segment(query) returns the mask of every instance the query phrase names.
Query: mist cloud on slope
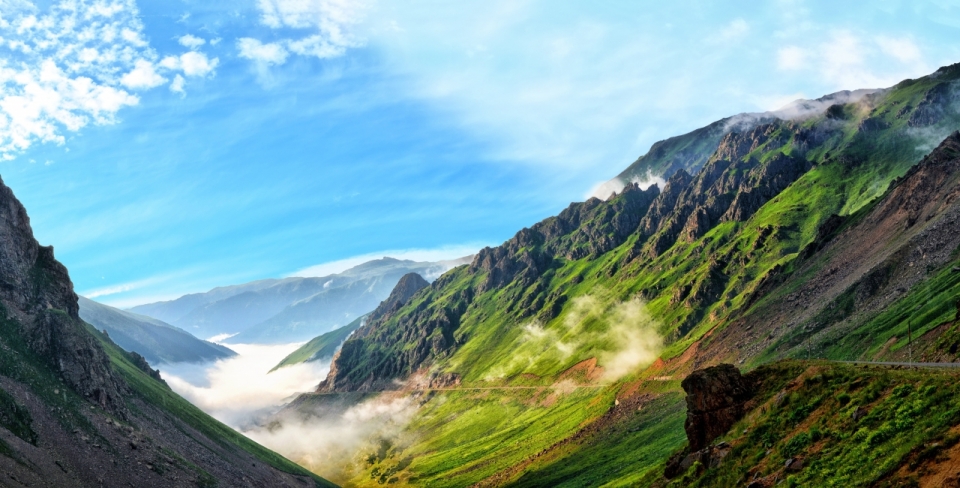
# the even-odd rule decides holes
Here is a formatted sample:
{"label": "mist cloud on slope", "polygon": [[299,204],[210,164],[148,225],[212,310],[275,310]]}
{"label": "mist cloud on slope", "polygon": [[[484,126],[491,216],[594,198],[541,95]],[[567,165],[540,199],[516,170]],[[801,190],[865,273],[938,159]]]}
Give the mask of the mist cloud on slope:
{"label": "mist cloud on slope", "polygon": [[[618,177],[596,184],[584,197],[588,199],[594,197],[604,200],[608,199],[613,193],[620,193],[627,184]],[[637,184],[642,190],[646,190],[651,186],[655,184],[662,190],[666,183],[665,179],[659,175],[654,175],[649,169],[644,177],[634,177],[628,182],[631,184]]]}
{"label": "mist cloud on slope", "polygon": [[591,295],[575,297],[562,322],[549,327],[536,320],[523,325],[522,330],[511,358],[503,365],[493,368],[485,378],[489,381],[521,373],[541,364],[552,362],[565,363],[574,354],[588,349],[596,353],[599,364],[604,368],[603,381],[614,381],[655,361],[663,348],[663,339],[658,332],[658,324],[647,312],[645,303],[638,298],[610,305]]}
{"label": "mist cloud on slope", "polygon": [[375,452],[383,445],[395,445],[401,442],[403,430],[419,409],[418,400],[409,395],[392,396],[388,394],[384,394],[340,411],[335,409],[316,412],[316,416],[289,414],[273,419],[269,426],[246,430],[243,434],[333,482],[342,482],[350,478],[363,467],[364,460],[359,457],[364,453]]}

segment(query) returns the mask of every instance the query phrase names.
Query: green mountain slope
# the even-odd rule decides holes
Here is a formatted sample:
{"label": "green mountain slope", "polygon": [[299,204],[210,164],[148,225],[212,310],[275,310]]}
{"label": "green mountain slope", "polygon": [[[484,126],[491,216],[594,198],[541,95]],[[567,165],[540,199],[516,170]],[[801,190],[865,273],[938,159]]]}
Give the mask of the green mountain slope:
{"label": "green mountain slope", "polygon": [[[374,458],[355,480],[389,474],[399,482],[499,483],[499,479],[533,486],[552,461],[628,457],[614,446],[601,454],[602,437],[616,434],[617,403],[641,406],[657,401],[659,411],[678,413],[660,422],[677,422],[683,416],[677,380],[695,368],[728,360],[753,366],[778,357],[828,355],[842,360],[903,352],[905,329],[946,334],[947,304],[956,302],[952,268],[956,266],[956,243],[948,236],[960,234],[952,218],[955,171],[950,141],[920,169],[911,169],[960,126],[957,100],[960,65],[883,90],[860,92],[796,104],[792,112],[737,118],[748,123],[715,125],[663,144],[664,157],[653,151],[633,173],[664,169],[667,184],[642,190],[633,184],[609,200],[590,199],[522,231],[501,246],[482,250],[471,264],[448,272],[390,316],[368,321],[345,344],[312,402],[340,392],[433,389],[408,431],[411,441],[397,438],[393,448]],[[664,443],[628,473],[606,480],[615,485],[630,485],[682,440],[663,433]],[[602,477],[590,464],[572,464],[565,482]],[[523,405],[526,410],[501,417],[482,408],[485,397],[501,405]],[[649,425],[620,436],[624,447],[652,434]],[[930,338],[924,344],[945,355],[953,343]]]}
{"label": "green mountain slope", "polygon": [[283,367],[290,366],[306,362],[323,361],[327,361],[331,360],[336,352],[349,335],[362,325],[368,315],[363,315],[347,325],[321,335],[309,341],[287,356],[269,372],[272,372]]}
{"label": "green mountain slope", "polygon": [[114,342],[126,351],[136,351],[152,364],[184,362],[202,362],[235,356],[234,352],[223,346],[198,339],[186,332],[156,319],[116,309],[79,296],[79,314],[81,319],[102,331],[106,331]]}
{"label": "green mountain slope", "polygon": [[[932,369],[895,369],[832,363],[790,361],[763,366],[748,375],[759,384],[742,420],[714,442],[713,458],[697,462],[668,480],[662,476],[663,469],[652,470],[640,483],[648,486],[675,487],[784,486],[948,486],[955,477],[954,463],[960,458],[958,428],[960,412],[956,402],[960,394],[954,372]],[[688,452],[682,451],[677,460]]]}

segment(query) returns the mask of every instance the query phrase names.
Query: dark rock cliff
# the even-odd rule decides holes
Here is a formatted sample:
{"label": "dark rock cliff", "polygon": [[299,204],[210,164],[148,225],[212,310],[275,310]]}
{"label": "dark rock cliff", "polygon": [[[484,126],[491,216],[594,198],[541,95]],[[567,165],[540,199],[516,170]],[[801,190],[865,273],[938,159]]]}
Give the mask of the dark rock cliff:
{"label": "dark rock cliff", "polygon": [[60,374],[67,384],[83,396],[117,413],[123,410],[121,395],[126,388],[123,382],[111,371],[108,358],[94,337],[87,333],[78,314],[78,299],[65,267],[54,258],[53,248],[40,246],[34,238],[27,213],[10,189],[0,181],[0,303],[7,318],[16,321],[26,342],[33,351]]}
{"label": "dark rock cliff", "polygon": [[367,318],[368,323],[375,321],[395,312],[414,296],[420,290],[431,285],[423,277],[416,273],[409,273],[401,277],[401,278],[390,294]]}
{"label": "dark rock cliff", "polygon": [[743,417],[746,403],[753,397],[753,386],[742,376],[737,368],[729,363],[694,371],[680,383],[686,393],[687,417],[684,426],[691,451],[698,451],[709,445],[713,440],[727,432],[731,426]]}

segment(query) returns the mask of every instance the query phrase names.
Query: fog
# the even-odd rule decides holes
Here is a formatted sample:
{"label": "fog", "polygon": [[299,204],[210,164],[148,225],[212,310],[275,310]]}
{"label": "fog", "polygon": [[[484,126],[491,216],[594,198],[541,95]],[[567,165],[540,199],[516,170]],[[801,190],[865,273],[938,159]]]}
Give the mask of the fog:
{"label": "fog", "polygon": [[158,366],[162,376],[174,391],[215,418],[237,429],[248,427],[260,416],[272,411],[301,392],[313,391],[327,373],[330,363],[305,363],[282,368],[272,373],[267,373],[302,343],[281,345],[228,344],[237,356],[212,362],[196,364],[179,363],[170,365],[162,364]]}
{"label": "fog", "polygon": [[509,360],[489,371],[485,378],[489,381],[507,377],[527,371],[539,364],[564,363],[574,354],[584,354],[587,349],[596,354],[600,366],[604,368],[602,380],[613,381],[647,366],[657,359],[663,347],[663,337],[658,333],[659,325],[646,310],[646,303],[638,299],[610,304],[590,295],[573,298],[571,307],[565,314],[561,322],[547,326],[536,320],[524,324]]}

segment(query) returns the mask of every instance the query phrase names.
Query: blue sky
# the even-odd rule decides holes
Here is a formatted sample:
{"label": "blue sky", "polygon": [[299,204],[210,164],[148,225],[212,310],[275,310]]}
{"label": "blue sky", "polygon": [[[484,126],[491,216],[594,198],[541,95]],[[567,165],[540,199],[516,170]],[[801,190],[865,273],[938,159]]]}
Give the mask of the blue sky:
{"label": "blue sky", "polygon": [[960,60],[960,1],[870,1],[671,2],[443,1],[332,0],[166,1],[99,0],[95,2],[0,0],[0,175],[26,205],[37,237],[69,268],[77,291],[114,305],[125,306],[260,278],[325,273],[380,254],[425,259],[456,257],[495,243],[587,196],[597,184],[614,176],[655,142],[738,112],[772,110],[794,99],[846,89],[887,86]]}

